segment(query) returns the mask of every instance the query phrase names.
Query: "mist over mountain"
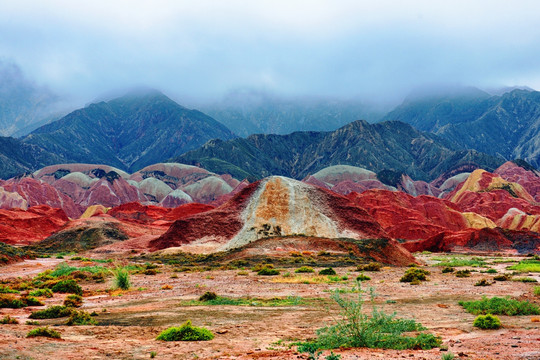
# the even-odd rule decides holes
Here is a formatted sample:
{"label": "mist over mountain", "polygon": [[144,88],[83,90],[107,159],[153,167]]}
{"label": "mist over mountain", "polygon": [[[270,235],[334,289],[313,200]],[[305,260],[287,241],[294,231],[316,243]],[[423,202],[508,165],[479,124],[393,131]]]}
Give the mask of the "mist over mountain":
{"label": "mist over mountain", "polygon": [[323,97],[286,97],[255,90],[240,90],[231,92],[219,101],[200,105],[200,109],[225,125],[239,136],[245,137],[252,134],[287,134],[297,131],[331,131],[353,121],[362,119],[370,122],[374,122],[382,118],[393,106],[382,102],[378,103],[357,98],[349,99],[343,99]]}
{"label": "mist over mountain", "polygon": [[143,92],[137,91],[106,102],[95,103],[71,113],[59,120],[39,128],[23,139],[24,143],[38,146],[59,156],[65,162],[75,162],[105,164],[129,171],[135,171],[145,166],[173,157],[200,146],[210,139],[231,139],[236,136],[223,125],[212,118],[196,110],[190,110],[178,104],[157,90]]}
{"label": "mist over mountain", "polygon": [[421,130],[432,132],[444,138],[465,149],[473,149],[509,160],[521,158],[527,161],[536,167],[540,167],[540,92],[518,89],[498,95],[492,96],[485,92],[472,88],[468,88],[461,92],[444,95],[409,97],[399,106],[384,117],[385,120],[398,120],[408,123]]}
{"label": "mist over mountain", "polygon": [[59,101],[59,97],[46,87],[37,85],[25,76],[21,70],[16,64],[0,61],[0,136],[7,136],[20,134],[20,131],[24,129],[29,132],[40,125],[46,117],[49,122],[53,114],[58,111],[57,106]]}

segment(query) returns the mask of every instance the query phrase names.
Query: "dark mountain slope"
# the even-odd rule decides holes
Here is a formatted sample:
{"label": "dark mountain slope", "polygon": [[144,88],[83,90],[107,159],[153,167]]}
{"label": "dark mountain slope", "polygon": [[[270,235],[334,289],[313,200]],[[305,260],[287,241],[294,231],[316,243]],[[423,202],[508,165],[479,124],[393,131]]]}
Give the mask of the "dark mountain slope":
{"label": "dark mountain slope", "polygon": [[210,117],[198,111],[186,109],[157,91],[134,93],[106,102],[100,102],[73,112],[61,119],[37,129],[23,140],[26,144],[34,144],[57,154],[67,162],[97,163],[110,165],[132,172],[150,164],[157,163],[195,148],[214,138],[231,139],[235,136],[226,127]]}
{"label": "dark mountain slope", "polygon": [[387,115],[385,119],[399,120],[411,124],[419,129],[432,132],[464,148],[476,150],[507,159],[523,158],[536,167],[540,167],[540,92],[517,89],[499,96],[487,97],[483,94],[467,94],[458,96],[427,98],[408,100]]}
{"label": "dark mountain slope", "polygon": [[222,173],[228,172],[239,178],[248,174],[253,178],[260,178],[272,175],[282,175],[300,179],[325,167],[338,164],[358,166],[377,172],[386,169],[406,173],[415,179],[430,180],[456,166],[467,163],[471,163],[492,171],[504,161],[473,151],[460,150],[447,141],[430,134],[420,132],[409,125],[395,121],[372,124],[362,121],[355,121],[333,132],[298,132],[288,135],[252,135],[245,139],[237,139],[229,141],[214,140],[207,143],[200,148],[186,153],[173,160],[177,162],[200,165],[213,172]]}
{"label": "dark mountain slope", "polygon": [[9,137],[0,137],[0,178],[5,179],[25,173],[30,172],[42,167],[60,162],[60,158],[57,156],[44,150],[36,145],[26,144],[19,140]]}

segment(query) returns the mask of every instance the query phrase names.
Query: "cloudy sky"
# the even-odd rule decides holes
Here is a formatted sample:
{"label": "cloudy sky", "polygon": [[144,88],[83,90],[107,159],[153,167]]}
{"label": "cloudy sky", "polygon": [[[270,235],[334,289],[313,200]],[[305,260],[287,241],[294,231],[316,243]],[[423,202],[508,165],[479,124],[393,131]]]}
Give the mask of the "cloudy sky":
{"label": "cloudy sky", "polygon": [[17,63],[27,76],[61,94],[90,99],[110,90],[144,84],[176,95],[197,98],[219,97],[231,89],[256,88],[287,95],[359,96],[382,97],[403,95],[415,87],[430,84],[453,84],[486,87],[526,85],[540,90],[540,3],[536,1],[468,0],[385,1],[255,0],[237,1],[125,0],[49,0],[45,1],[3,0],[0,4],[0,60]]}

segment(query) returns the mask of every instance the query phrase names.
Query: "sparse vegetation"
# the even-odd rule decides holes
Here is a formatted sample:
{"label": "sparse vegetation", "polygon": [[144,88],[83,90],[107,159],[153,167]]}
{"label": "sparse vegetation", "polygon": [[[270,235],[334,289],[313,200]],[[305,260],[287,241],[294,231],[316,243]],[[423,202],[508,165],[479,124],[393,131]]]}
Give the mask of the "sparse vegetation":
{"label": "sparse vegetation", "polygon": [[73,310],[71,313],[66,325],[70,326],[77,325],[97,325],[98,323],[91,315],[91,314],[83,310]]}
{"label": "sparse vegetation", "polygon": [[507,269],[512,270],[523,273],[528,272],[540,272],[540,260],[536,259],[526,259],[524,260],[523,260],[518,263],[508,267]]}
{"label": "sparse vegetation", "polygon": [[275,269],[274,268],[265,266],[266,267],[261,268],[257,273],[257,275],[268,276],[272,276],[279,275],[279,270]]}
{"label": "sparse vegetation", "polygon": [[533,290],[533,292],[534,296],[539,297],[540,297],[540,286],[535,286]]}
{"label": "sparse vegetation", "polygon": [[442,273],[451,273],[455,271],[456,270],[452,267],[446,267],[442,269]]}
{"label": "sparse vegetation", "polygon": [[65,299],[63,305],[67,307],[78,307],[82,306],[83,301],[81,296],[80,295],[70,294],[72,295],[68,295]]}
{"label": "sparse vegetation", "polygon": [[473,301],[460,301],[459,304],[464,307],[466,311],[475,315],[486,314],[493,314],[514,316],[517,315],[540,315],[540,309],[538,306],[527,301],[520,301],[508,298],[494,297],[489,299],[485,296],[481,300]]}
{"label": "sparse vegetation", "polygon": [[80,285],[78,285],[76,281],[72,279],[65,279],[67,280],[62,280],[54,285],[51,290],[56,293],[56,292],[61,293],[70,293],[78,295],[82,295],[83,293],[82,289]]}
{"label": "sparse vegetation", "polygon": [[38,297],[42,297],[49,298],[53,297],[53,292],[51,289],[47,288],[42,288],[44,289],[36,289],[29,292],[30,297],[31,296]]}
{"label": "sparse vegetation", "polygon": [[535,283],[539,282],[534,278],[528,277],[521,277],[517,278],[513,278],[512,281],[528,283]]}
{"label": "sparse vegetation", "polygon": [[441,360],[453,360],[455,359],[455,355],[451,352],[448,352],[441,355]]}
{"label": "sparse vegetation", "polygon": [[15,318],[11,317],[10,315],[7,315],[0,319],[0,324],[17,324],[20,322]]}
{"label": "sparse vegetation", "polygon": [[326,268],[319,271],[319,275],[336,275],[336,272],[333,268],[329,267],[330,268]]}
{"label": "sparse vegetation", "polygon": [[503,274],[495,276],[492,278],[496,281],[507,281],[511,280],[511,275],[506,274]]}
{"label": "sparse vegetation", "polygon": [[382,264],[376,262],[372,262],[364,265],[360,265],[357,267],[357,271],[381,271],[382,267]]}
{"label": "sparse vegetation", "polygon": [[471,275],[471,271],[467,269],[465,270],[458,270],[455,274],[456,277],[461,278],[470,277]]}
{"label": "sparse vegetation", "polygon": [[216,298],[205,300],[201,300],[202,296],[197,300],[185,301],[180,304],[183,306],[189,306],[212,305],[216,306],[219,305],[244,306],[261,306],[268,307],[291,306],[296,306],[309,303],[300,297],[295,296],[291,296],[283,298],[276,297],[267,299],[246,297],[234,298],[216,296]]}
{"label": "sparse vegetation", "polygon": [[129,290],[131,286],[130,278],[130,274],[128,269],[124,267],[117,267],[113,272],[115,279],[115,287],[124,290]]}
{"label": "sparse vegetation", "polygon": [[489,280],[485,279],[480,279],[482,280],[477,281],[474,286],[491,286],[492,284]]}
{"label": "sparse vegetation", "polygon": [[478,257],[467,258],[465,257],[445,257],[443,258],[434,258],[434,260],[441,261],[435,265],[437,266],[446,267],[461,267],[465,266],[476,267],[482,267],[486,266],[486,262],[482,259]]}
{"label": "sparse vegetation", "polygon": [[499,329],[502,325],[499,318],[496,316],[491,314],[487,314],[485,315],[480,315],[476,317],[473,323],[473,326],[482,329]]}
{"label": "sparse vegetation", "polygon": [[372,279],[370,277],[363,274],[361,274],[355,278],[357,279],[355,280],[360,281],[368,281]]}
{"label": "sparse vegetation", "polygon": [[314,271],[315,270],[311,267],[307,266],[303,266],[295,270],[295,273],[313,273]]}
{"label": "sparse vegetation", "polygon": [[44,337],[60,339],[61,338],[61,334],[55,330],[51,329],[47,327],[41,327],[30,330],[27,334],[26,337]]}
{"label": "sparse vegetation", "polygon": [[401,276],[400,282],[408,282],[412,284],[416,284],[420,282],[421,281],[427,281],[427,277],[430,273],[430,272],[424,269],[413,267],[411,267],[406,271],[402,277]]}
{"label": "sparse vegetation", "polygon": [[[407,349],[417,348],[430,349],[441,345],[441,339],[431,334],[420,333],[415,336],[402,335],[406,332],[413,332],[425,330],[423,326],[413,320],[395,318],[395,314],[387,314],[373,305],[371,316],[367,315],[363,312],[364,301],[363,296],[364,291],[361,291],[356,299],[347,299],[342,297],[339,292],[334,292],[331,297],[339,306],[341,310],[341,318],[332,326],[322,328],[317,331],[317,340],[298,344],[298,350],[302,352],[314,352],[319,349],[333,349],[341,347],[363,347],[374,348]],[[372,289],[370,289],[372,301],[374,296]]]}
{"label": "sparse vegetation", "polygon": [[201,296],[200,296],[198,300],[202,302],[211,301],[217,299],[218,296],[217,295],[215,292],[206,292]]}
{"label": "sparse vegetation", "polygon": [[15,308],[13,309],[22,308],[26,306],[26,305],[21,299],[17,298],[13,295],[9,294],[0,294],[0,308]]}
{"label": "sparse vegetation", "polygon": [[66,317],[71,315],[72,309],[65,306],[54,305],[44,309],[35,311],[30,314],[29,318],[34,319],[50,319],[57,318]]}
{"label": "sparse vegetation", "polygon": [[0,294],[8,294],[10,293],[14,294],[18,294],[19,292],[20,291],[11,288],[7,286],[0,285]]}
{"label": "sparse vegetation", "polygon": [[196,327],[192,325],[190,320],[189,320],[180,327],[171,327],[161,332],[157,338],[157,340],[168,341],[206,341],[211,340],[215,337],[212,332],[205,328],[200,327]]}

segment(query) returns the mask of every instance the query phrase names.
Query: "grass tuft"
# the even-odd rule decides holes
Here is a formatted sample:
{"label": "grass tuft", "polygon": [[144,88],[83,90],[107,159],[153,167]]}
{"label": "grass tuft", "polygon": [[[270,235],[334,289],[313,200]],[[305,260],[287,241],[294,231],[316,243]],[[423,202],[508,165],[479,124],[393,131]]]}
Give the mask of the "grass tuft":
{"label": "grass tuft", "polygon": [[42,337],[55,338],[60,339],[62,335],[58,332],[54,330],[47,327],[40,327],[29,331],[26,336],[26,337],[30,338],[31,337]]}
{"label": "grass tuft", "polygon": [[481,300],[473,301],[460,301],[459,303],[466,311],[475,315],[493,314],[514,316],[517,315],[540,315],[540,309],[538,306],[527,301],[520,301],[508,298],[493,297],[489,299],[484,296]]}
{"label": "grass tuft", "polygon": [[214,337],[213,333],[209,330],[205,328],[200,327],[196,327],[192,325],[190,320],[189,320],[180,327],[171,327],[161,332],[157,338],[157,340],[168,341],[205,341],[212,340]]}

